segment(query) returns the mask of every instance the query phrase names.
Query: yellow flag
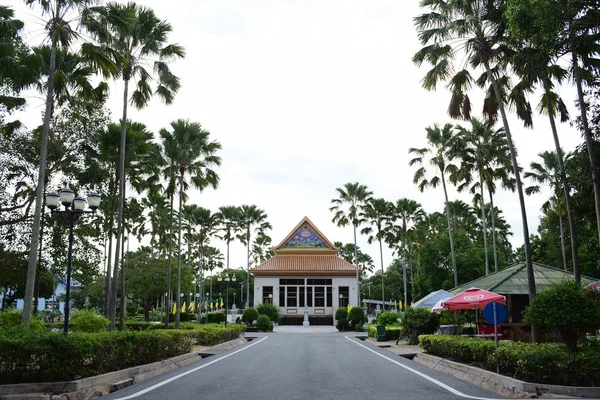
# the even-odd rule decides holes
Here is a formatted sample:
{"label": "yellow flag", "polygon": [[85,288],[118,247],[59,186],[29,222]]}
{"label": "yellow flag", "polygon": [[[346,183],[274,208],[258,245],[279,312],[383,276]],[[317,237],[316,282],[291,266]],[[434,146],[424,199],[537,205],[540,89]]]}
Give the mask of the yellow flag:
{"label": "yellow flag", "polygon": [[173,314],[177,313],[176,312],[176,304],[173,304],[172,311]]}
{"label": "yellow flag", "polygon": [[399,301],[399,309],[402,309],[402,301]]}
{"label": "yellow flag", "polygon": [[194,302],[191,302],[188,308],[188,312],[194,312],[195,304]]}
{"label": "yellow flag", "polygon": [[351,308],[349,304],[347,306],[347,312],[350,313]]}
{"label": "yellow flag", "polygon": [[186,304],[184,301],[183,304],[181,307],[181,312],[185,312],[186,310]]}
{"label": "yellow flag", "polygon": [[213,308],[214,303],[211,301],[210,304],[210,310],[214,309]]}
{"label": "yellow flag", "polygon": [[223,308],[224,304],[222,298],[220,301],[220,307]]}

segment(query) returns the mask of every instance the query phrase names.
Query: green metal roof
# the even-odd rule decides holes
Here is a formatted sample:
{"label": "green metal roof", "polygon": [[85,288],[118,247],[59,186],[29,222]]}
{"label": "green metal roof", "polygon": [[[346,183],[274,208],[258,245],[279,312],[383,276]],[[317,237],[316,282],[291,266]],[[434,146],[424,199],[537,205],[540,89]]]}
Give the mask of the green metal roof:
{"label": "green metal roof", "polygon": [[[505,295],[512,294],[528,294],[527,275],[525,263],[520,263],[505,269],[477,279],[450,290],[452,293],[457,294],[472,287],[482,289],[496,293]],[[534,262],[533,266],[536,289],[538,293],[545,290],[551,285],[573,277],[572,273],[561,269]],[[585,286],[598,281],[597,279],[585,276],[581,276],[581,283]]]}

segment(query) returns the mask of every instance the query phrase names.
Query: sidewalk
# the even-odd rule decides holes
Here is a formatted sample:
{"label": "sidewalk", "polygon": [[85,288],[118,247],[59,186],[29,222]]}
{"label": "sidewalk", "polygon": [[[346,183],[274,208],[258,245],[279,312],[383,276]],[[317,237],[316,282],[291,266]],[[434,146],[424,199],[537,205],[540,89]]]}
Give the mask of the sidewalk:
{"label": "sidewalk", "polygon": [[416,345],[410,345],[404,341],[400,341],[396,346],[396,340],[378,341],[374,338],[369,337],[364,341],[366,341],[380,348],[384,348],[389,351],[397,355],[406,357],[411,358],[415,356],[420,353],[423,353],[423,349]]}

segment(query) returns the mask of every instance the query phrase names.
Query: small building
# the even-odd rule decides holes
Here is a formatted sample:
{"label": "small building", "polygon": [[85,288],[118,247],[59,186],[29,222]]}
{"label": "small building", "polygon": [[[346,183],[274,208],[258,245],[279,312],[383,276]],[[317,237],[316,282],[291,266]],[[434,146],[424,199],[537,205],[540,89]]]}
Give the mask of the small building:
{"label": "small building", "polygon": [[[64,315],[64,309],[65,301],[58,301],[58,297],[66,293],[66,278],[63,276],[56,276],[55,279],[54,295],[50,298],[39,298],[37,310],[40,311],[57,311]],[[24,299],[17,299],[13,305],[16,306],[16,310],[22,310],[24,305]],[[81,283],[71,277],[71,293],[73,293],[73,289],[81,287]]]}
{"label": "small building", "polygon": [[281,320],[280,324],[302,324],[306,312],[311,325],[333,325],[335,312],[339,308],[358,305],[357,272],[356,267],[338,256],[339,251],[312,222],[305,216],[273,250],[274,256],[251,270],[255,278],[255,303],[271,302],[279,307]]}

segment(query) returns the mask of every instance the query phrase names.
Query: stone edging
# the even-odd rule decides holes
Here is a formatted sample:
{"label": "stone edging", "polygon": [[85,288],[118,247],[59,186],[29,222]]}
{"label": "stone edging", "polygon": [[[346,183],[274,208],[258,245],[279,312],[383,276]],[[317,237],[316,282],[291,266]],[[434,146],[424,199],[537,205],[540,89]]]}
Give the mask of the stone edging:
{"label": "stone edging", "polygon": [[530,397],[533,393],[538,395],[544,393],[578,397],[583,398],[600,398],[600,387],[581,387],[541,384],[537,383],[531,383],[500,375],[493,372],[423,353],[418,353],[413,360],[423,365],[431,368],[435,366],[436,370],[449,374],[455,377],[469,382],[507,397]]}
{"label": "stone edging", "polygon": [[211,349],[216,349],[220,352],[248,342],[243,338],[239,338],[220,344],[201,352],[193,352],[153,363],[111,372],[104,374],[72,381],[0,385],[0,400],[11,399],[62,400],[83,400],[104,395],[180,367],[199,361],[203,358],[200,354],[211,353]]}

